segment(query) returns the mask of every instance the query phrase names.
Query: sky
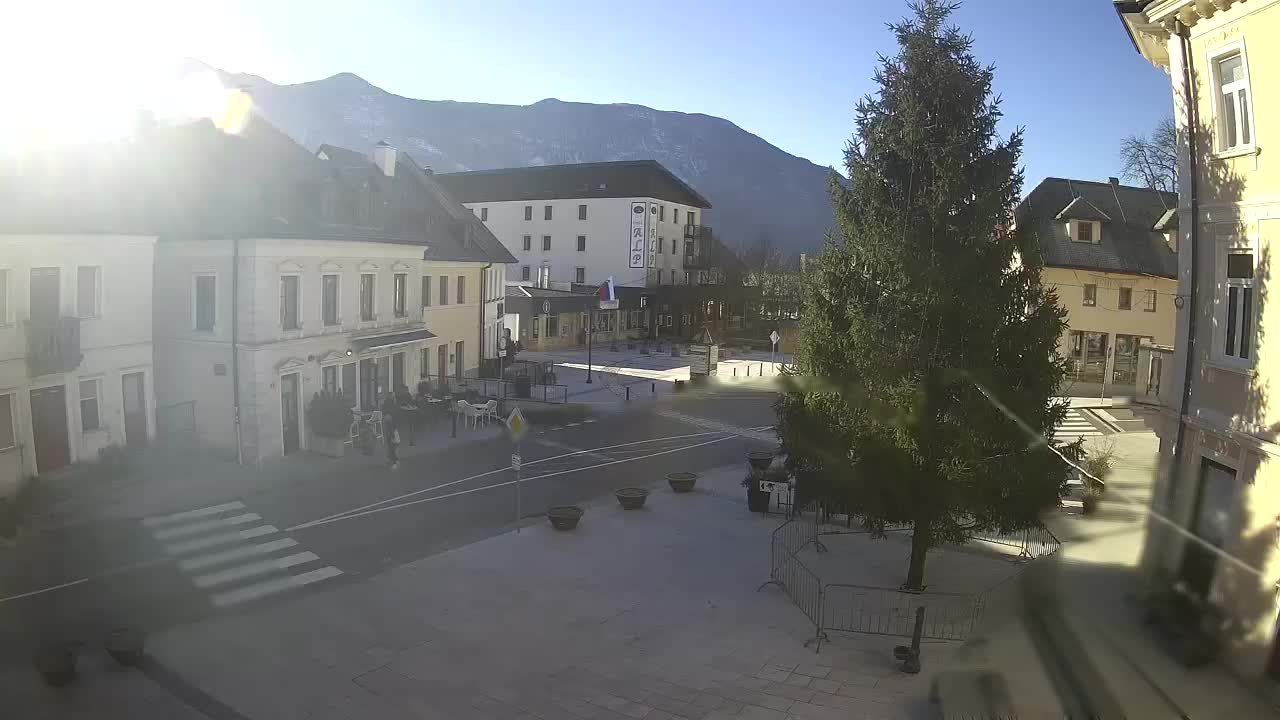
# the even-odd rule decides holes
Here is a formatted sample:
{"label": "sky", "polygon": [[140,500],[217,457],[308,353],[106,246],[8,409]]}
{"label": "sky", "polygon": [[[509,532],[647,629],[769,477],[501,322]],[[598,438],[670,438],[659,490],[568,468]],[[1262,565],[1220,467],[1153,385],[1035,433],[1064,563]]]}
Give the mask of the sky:
{"label": "sky", "polygon": [[[298,83],[350,71],[394,94],[424,99],[527,104],[546,98],[595,103],[629,102],[659,109],[721,116],[790,153],[843,170],[842,151],[853,132],[856,100],[876,90],[872,78],[879,54],[893,54],[896,44],[886,25],[908,14],[906,2],[859,0],[797,0],[787,3],[744,3],[739,0],[652,0],[647,4],[570,0],[488,0],[466,3],[431,0],[224,0],[214,3],[185,0],[57,0],[42,3],[22,0],[14,27],[62,27],[60,34],[19,33],[0,46],[0,67],[21,67],[30,82],[51,94],[69,74],[86,89],[104,87],[102,77],[190,56],[227,71],[253,73],[276,83]],[[1002,135],[1025,127],[1026,191],[1046,175],[1098,180],[1119,174],[1118,147],[1124,135],[1147,132],[1171,112],[1170,79],[1135,52],[1108,0],[967,0],[952,19],[974,38],[977,58],[996,67],[995,90],[1003,99]],[[47,81],[39,73],[55,67],[62,70]]]}

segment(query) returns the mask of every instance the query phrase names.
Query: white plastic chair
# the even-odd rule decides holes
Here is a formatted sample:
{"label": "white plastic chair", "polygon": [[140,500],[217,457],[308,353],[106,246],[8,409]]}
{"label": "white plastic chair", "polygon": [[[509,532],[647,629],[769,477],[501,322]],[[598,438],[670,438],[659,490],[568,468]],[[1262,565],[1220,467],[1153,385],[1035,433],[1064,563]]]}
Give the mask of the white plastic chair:
{"label": "white plastic chair", "polygon": [[477,427],[479,419],[482,414],[478,408],[464,400],[458,400],[456,403],[457,411],[464,416],[464,422],[469,422],[473,428]]}
{"label": "white plastic chair", "polygon": [[497,420],[498,401],[491,399],[479,408],[482,411],[485,421],[487,427],[491,418]]}

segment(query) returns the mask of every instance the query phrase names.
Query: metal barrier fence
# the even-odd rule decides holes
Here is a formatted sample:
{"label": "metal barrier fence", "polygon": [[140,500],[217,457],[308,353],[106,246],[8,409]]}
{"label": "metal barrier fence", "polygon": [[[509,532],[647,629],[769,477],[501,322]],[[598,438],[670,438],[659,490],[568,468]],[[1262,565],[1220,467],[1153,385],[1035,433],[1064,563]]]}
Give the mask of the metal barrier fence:
{"label": "metal barrier fence", "polygon": [[567,403],[568,393],[568,386],[559,384],[529,384],[530,394],[529,398],[520,398],[514,388],[518,381],[493,378],[477,378],[470,381],[473,386],[478,386],[480,394],[484,396],[502,400],[513,399],[527,399],[550,403],[562,404]]}
{"label": "metal barrier fence", "polygon": [[782,589],[817,628],[817,637],[821,636],[823,611],[821,579],[796,556],[809,543],[817,543],[816,524],[806,521],[801,511],[774,530],[771,537],[771,556],[770,579],[762,585],[775,584]]}

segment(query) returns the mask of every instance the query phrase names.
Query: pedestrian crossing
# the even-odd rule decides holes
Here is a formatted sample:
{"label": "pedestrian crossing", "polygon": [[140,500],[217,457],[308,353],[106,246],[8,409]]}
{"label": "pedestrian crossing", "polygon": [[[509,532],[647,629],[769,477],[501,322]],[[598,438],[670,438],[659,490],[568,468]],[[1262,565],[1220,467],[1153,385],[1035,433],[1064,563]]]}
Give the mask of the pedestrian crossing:
{"label": "pedestrian crossing", "polygon": [[176,562],[177,567],[190,579],[193,585],[206,593],[214,606],[226,608],[343,575],[342,571],[332,566],[315,566],[322,562],[315,553],[300,549],[296,540],[281,536],[278,528],[264,522],[261,516],[247,510],[242,502],[235,501],[162,516],[147,517],[142,522],[152,536]]}
{"label": "pedestrian crossing", "polygon": [[1060,443],[1070,443],[1079,438],[1096,437],[1104,434],[1085,417],[1079,409],[1069,408],[1065,417],[1058,425],[1055,430],[1054,439]]}

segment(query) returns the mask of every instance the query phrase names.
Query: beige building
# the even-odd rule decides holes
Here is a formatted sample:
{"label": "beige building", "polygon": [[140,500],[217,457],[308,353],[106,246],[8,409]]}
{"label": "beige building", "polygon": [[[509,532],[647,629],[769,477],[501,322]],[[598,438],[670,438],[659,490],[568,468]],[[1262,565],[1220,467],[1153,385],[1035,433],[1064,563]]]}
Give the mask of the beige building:
{"label": "beige building", "polygon": [[[496,291],[494,266],[512,259],[477,219],[432,186],[432,180],[409,157],[382,143],[369,155],[325,145],[313,157],[257,119],[237,137],[225,136],[210,128],[205,136],[174,150],[191,156],[178,165],[208,168],[207,175],[178,177],[188,196],[214,206],[176,214],[179,224],[161,235],[156,262],[157,393],[163,405],[189,405],[202,444],[234,452],[248,462],[290,454],[309,447],[306,406],[319,390],[343,393],[359,410],[375,410],[387,392],[400,388],[414,389],[420,380],[454,384],[478,373],[487,299]],[[253,178],[257,186],[229,188],[219,178]]]}
{"label": "beige building", "polygon": [[1113,178],[1104,183],[1047,177],[1017,206],[1016,219],[1041,269],[1041,280],[1056,291],[1060,305],[1067,311],[1067,329],[1059,343],[1059,354],[1068,360],[1070,374],[1059,394],[1085,396],[1133,396],[1137,382],[1139,350],[1144,342],[1166,345],[1173,342],[1176,293],[1176,195],[1122,185]]}
{"label": "beige building", "polygon": [[1280,577],[1280,371],[1280,304],[1269,298],[1276,252],[1280,249],[1280,162],[1274,168],[1263,149],[1280,123],[1268,120],[1280,103],[1270,68],[1280,70],[1280,3],[1275,0],[1162,0],[1115,3],[1137,51],[1169,74],[1180,141],[1179,183],[1178,294],[1180,301],[1172,357],[1157,357],[1161,449],[1160,470],[1151,514],[1168,519],[1175,529],[1154,521],[1143,563],[1151,578],[1173,583],[1189,596],[1225,615],[1221,660],[1244,678],[1262,683],[1274,693],[1280,673],[1280,650],[1277,645],[1277,583]]}

